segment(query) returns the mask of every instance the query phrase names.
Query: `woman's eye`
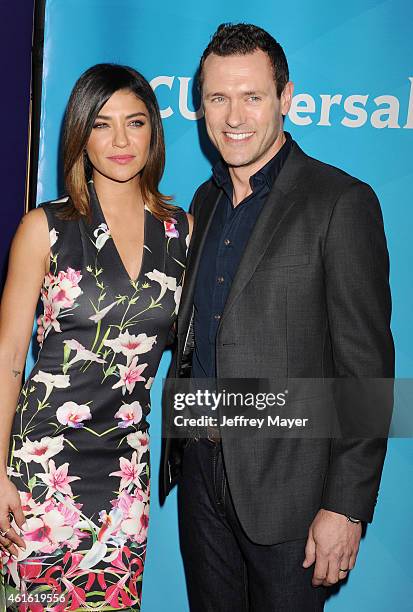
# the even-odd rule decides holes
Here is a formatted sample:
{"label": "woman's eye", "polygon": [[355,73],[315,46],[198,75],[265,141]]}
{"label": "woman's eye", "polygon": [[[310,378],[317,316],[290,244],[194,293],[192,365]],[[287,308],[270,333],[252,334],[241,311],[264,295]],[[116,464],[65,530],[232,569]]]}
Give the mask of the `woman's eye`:
{"label": "woman's eye", "polygon": [[96,128],[103,128],[108,126],[108,124],[106,123],[98,122],[93,125],[94,130]]}
{"label": "woman's eye", "polygon": [[139,120],[134,120],[130,122],[130,125],[134,127],[140,127],[146,124],[143,121]]}

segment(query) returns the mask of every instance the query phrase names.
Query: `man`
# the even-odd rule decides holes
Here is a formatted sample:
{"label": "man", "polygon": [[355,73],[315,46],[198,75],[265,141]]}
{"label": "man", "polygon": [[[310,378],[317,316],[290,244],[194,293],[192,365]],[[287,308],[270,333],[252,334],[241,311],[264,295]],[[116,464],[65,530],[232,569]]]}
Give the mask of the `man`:
{"label": "man", "polygon": [[[270,34],[250,24],[220,25],[200,61],[200,85],[208,135],[223,159],[214,167],[212,178],[198,188],[191,205],[195,223],[177,325],[177,346],[169,376],[173,378],[288,378],[393,377],[394,355],[390,326],[391,303],[388,281],[388,257],[379,202],[369,186],[333,167],[308,157],[283,129],[283,118],[289,111],[293,93],[284,52]],[[191,610],[195,612],[291,611],[300,612],[322,610],[328,587],[347,577],[355,564],[363,522],[371,522],[387,445],[384,439],[300,439],[228,437],[224,431],[208,430],[208,437],[180,440],[168,438],[163,449],[162,498],[178,480],[180,536]],[[164,420],[169,422],[172,416],[170,396],[164,393]]]}

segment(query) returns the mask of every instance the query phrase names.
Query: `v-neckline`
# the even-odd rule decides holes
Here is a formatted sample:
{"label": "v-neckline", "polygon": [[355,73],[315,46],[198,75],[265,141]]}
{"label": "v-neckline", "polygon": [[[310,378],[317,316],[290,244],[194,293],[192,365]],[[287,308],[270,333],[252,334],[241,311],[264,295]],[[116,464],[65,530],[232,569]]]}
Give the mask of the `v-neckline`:
{"label": "v-neckline", "polygon": [[145,249],[147,222],[147,208],[144,204],[143,224],[144,222],[143,233],[143,244],[139,270],[135,280],[131,277],[123,261],[114,239],[111,233],[110,228],[105,216],[96,191],[93,180],[92,179],[89,183],[92,192],[92,196],[96,203],[99,223],[103,222],[107,228],[113,246],[113,250],[115,251],[119,266],[130,283],[136,284],[142,273],[144,266],[144,260],[146,248]]}

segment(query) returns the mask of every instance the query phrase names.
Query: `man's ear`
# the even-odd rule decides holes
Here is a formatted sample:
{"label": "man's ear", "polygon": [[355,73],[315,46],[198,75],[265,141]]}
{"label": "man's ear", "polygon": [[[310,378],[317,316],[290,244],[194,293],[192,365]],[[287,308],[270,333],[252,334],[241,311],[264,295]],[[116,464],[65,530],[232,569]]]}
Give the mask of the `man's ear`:
{"label": "man's ear", "polygon": [[283,116],[287,115],[290,109],[292,101],[294,89],[294,84],[290,81],[286,83],[283,91],[280,96],[281,104],[281,111]]}

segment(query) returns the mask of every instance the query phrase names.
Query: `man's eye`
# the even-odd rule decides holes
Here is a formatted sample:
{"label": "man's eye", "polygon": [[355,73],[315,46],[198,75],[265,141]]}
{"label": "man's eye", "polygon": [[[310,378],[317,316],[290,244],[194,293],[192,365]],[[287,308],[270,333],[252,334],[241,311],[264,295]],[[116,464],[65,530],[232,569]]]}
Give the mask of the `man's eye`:
{"label": "man's eye", "polygon": [[212,102],[215,103],[222,103],[224,101],[224,97],[222,96],[217,96],[213,98],[212,97]]}
{"label": "man's eye", "polygon": [[260,101],[261,98],[257,96],[250,96],[249,99],[250,100],[253,102],[257,102]]}

